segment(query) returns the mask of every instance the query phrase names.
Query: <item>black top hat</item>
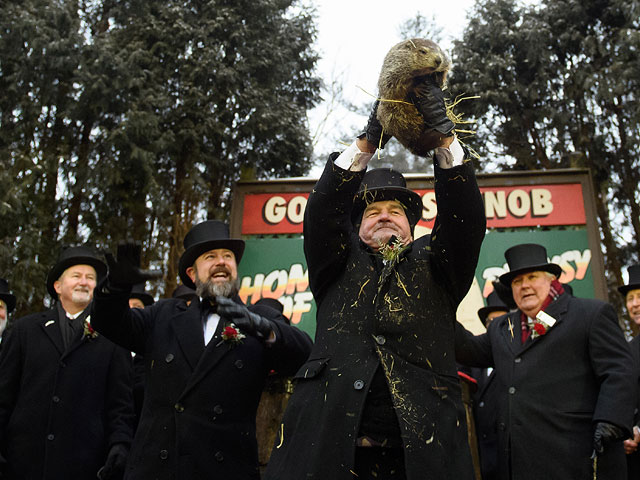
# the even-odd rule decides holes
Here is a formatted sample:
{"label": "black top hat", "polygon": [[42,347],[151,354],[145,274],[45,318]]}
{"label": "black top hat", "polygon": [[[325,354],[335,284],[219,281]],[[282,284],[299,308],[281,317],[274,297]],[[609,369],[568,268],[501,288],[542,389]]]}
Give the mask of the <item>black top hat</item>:
{"label": "black top hat", "polygon": [[421,217],[423,207],[421,197],[415,192],[406,188],[406,180],[402,174],[390,168],[379,168],[368,171],[364,176],[357,194],[355,198],[351,218],[354,225],[360,225],[362,214],[366,206],[374,202],[392,200],[397,200],[404,206],[407,217],[412,228],[417,224]]}
{"label": "black top hat", "polygon": [[10,293],[8,282],[6,279],[0,278],[0,299],[6,303],[7,307],[7,313],[11,313],[15,307],[16,303],[16,297]]}
{"label": "black top hat", "polygon": [[193,226],[184,239],[184,246],[185,250],[180,259],[179,264],[179,274],[183,284],[194,289],[195,285],[186,272],[187,268],[191,267],[200,255],[210,250],[224,248],[233,252],[235,256],[236,264],[239,264],[245,247],[245,242],[240,239],[231,239],[229,236],[229,229],[227,224],[217,220],[209,220]]}
{"label": "black top hat", "polygon": [[48,293],[54,298],[58,297],[53,285],[60,277],[65,270],[74,265],[87,265],[91,266],[95,269],[97,276],[97,283],[107,275],[107,267],[105,263],[101,261],[93,250],[86,246],[69,246],[62,249],[57,262],[48,274],[46,283]]}
{"label": "black top hat", "polygon": [[487,298],[487,306],[480,308],[477,313],[479,318],[486,327],[487,325],[487,318],[489,314],[493,312],[500,311],[508,312],[510,309],[508,305],[503,301],[497,291],[494,289]]}
{"label": "black top hat", "polygon": [[618,287],[618,291],[624,296],[631,290],[636,289],[640,289],[640,265],[633,265],[628,267],[627,271],[629,276],[628,284]]}
{"label": "black top hat", "polygon": [[262,298],[256,302],[255,305],[265,305],[276,310],[281,314],[283,313],[284,309],[284,305],[278,300],[274,298]]}
{"label": "black top hat", "polygon": [[520,244],[507,249],[504,254],[510,269],[510,271],[500,276],[500,282],[510,287],[513,278],[523,273],[534,271],[545,271],[553,274],[558,278],[562,273],[562,269],[559,265],[548,262],[546,250],[544,246],[537,244]]}
{"label": "black top hat", "polygon": [[178,298],[187,301],[194,300],[197,296],[196,292],[193,289],[181,284],[176,287],[172,294],[172,298]]}
{"label": "black top hat", "polygon": [[152,305],[155,301],[152,295],[148,294],[145,290],[145,283],[140,283],[132,286],[132,289],[129,298],[136,298],[142,301],[142,303],[146,306]]}

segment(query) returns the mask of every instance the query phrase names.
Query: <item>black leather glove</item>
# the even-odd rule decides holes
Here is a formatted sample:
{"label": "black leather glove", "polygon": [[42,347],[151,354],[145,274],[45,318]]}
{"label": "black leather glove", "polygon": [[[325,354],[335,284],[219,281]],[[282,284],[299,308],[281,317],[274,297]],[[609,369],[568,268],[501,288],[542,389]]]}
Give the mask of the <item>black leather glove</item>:
{"label": "black leather glove", "polygon": [[383,149],[386,144],[390,139],[391,135],[383,133],[383,128],[377,117],[377,110],[379,103],[377,99],[374,103],[364,132],[360,134],[357,138],[361,139],[365,137],[369,143],[376,145],[377,148]]}
{"label": "black leather glove", "polygon": [[432,129],[442,134],[447,135],[452,133],[455,125],[449,118],[446,113],[446,109],[443,90],[438,86],[434,77],[431,75],[423,78],[420,83],[416,85],[415,91],[408,96],[424,119],[424,124],[426,129]]}
{"label": "black leather glove", "polygon": [[247,306],[241,305],[226,297],[216,296],[217,312],[221,317],[224,317],[231,321],[240,329],[249,334],[257,337],[263,340],[269,339],[273,330],[271,321],[259,315],[248,310]]}
{"label": "black leather glove", "polygon": [[114,444],[111,448],[108,454],[105,464],[97,473],[97,478],[100,480],[119,480],[123,478],[126,463],[128,454],[128,448],[123,444]]}
{"label": "black leather glove", "polygon": [[106,253],[105,258],[109,267],[108,278],[109,286],[119,289],[127,289],[134,285],[145,282],[146,280],[163,275],[161,271],[155,271],[143,270],[140,268],[141,252],[142,248],[140,244],[136,243],[122,243],[118,245],[116,261],[111,253]]}
{"label": "black leather glove", "polygon": [[598,455],[603,453],[605,445],[615,441],[625,439],[625,434],[622,428],[607,422],[597,422],[595,428],[593,441],[594,453]]}

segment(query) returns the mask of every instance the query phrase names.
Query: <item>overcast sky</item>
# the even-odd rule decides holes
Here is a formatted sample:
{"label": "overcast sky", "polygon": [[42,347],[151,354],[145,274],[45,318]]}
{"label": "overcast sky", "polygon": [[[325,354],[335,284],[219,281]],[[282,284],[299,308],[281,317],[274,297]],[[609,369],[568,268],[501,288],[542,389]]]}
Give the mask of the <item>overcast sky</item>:
{"label": "overcast sky", "polygon": [[[316,0],[312,3],[317,7],[317,21],[318,31],[317,48],[321,58],[318,64],[318,74],[328,83],[333,79],[338,79],[342,85],[344,98],[356,105],[365,105],[373,101],[372,95],[376,95],[376,84],[384,56],[391,47],[400,41],[399,26],[419,13],[428,19],[434,17],[437,24],[442,29],[440,46],[449,51],[453,39],[459,39],[467,22],[467,14],[474,4],[474,0],[451,0],[438,2],[421,0],[375,0],[363,1],[341,0]],[[326,133],[315,152],[322,152],[340,149],[340,144],[334,139],[329,139],[333,124],[341,124],[346,131],[350,126],[361,129],[366,121],[366,116],[360,117],[351,115],[343,109],[330,115],[328,124],[322,129]],[[323,103],[309,114],[311,132],[314,133],[327,113],[327,104]]]}

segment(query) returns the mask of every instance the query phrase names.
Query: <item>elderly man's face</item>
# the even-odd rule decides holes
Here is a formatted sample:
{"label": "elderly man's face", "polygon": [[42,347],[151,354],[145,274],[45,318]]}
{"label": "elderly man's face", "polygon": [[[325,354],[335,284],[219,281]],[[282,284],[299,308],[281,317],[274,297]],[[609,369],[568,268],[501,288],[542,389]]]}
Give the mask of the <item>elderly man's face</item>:
{"label": "elderly man's face", "polygon": [[84,308],[91,302],[94,290],[97,280],[97,275],[95,269],[89,265],[74,265],[65,270],[58,280],[54,282],[53,286],[57,294],[63,305],[74,305],[80,308]]}
{"label": "elderly man's face", "polygon": [[627,292],[625,300],[626,300],[626,307],[629,313],[631,319],[636,325],[640,325],[640,289],[634,289]]}
{"label": "elderly man's face", "polygon": [[359,235],[363,242],[376,251],[382,245],[386,244],[392,236],[396,236],[405,245],[412,241],[411,228],[404,209],[401,203],[395,200],[373,202],[366,207],[363,213],[359,231]]}
{"label": "elderly man's face", "polygon": [[511,285],[514,300],[520,310],[531,318],[535,318],[535,316],[540,310],[550,291],[553,276],[549,275],[543,271],[534,271],[518,275],[512,280]]}
{"label": "elderly man's face", "polygon": [[186,273],[196,285],[196,293],[203,298],[208,297],[213,297],[219,295],[229,297],[237,292],[237,266],[234,253],[230,250],[222,248],[208,251],[198,257],[192,267],[187,268]]}

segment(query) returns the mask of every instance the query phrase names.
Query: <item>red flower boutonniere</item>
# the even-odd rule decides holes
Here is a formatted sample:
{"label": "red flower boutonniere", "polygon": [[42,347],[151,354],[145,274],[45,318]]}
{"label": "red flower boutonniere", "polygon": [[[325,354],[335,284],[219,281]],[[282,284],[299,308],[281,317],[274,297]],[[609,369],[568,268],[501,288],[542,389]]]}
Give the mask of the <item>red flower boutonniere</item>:
{"label": "red flower boutonniere", "polygon": [[532,338],[536,338],[537,336],[541,336],[546,334],[547,332],[547,327],[543,324],[539,322],[534,322],[533,327],[531,334],[532,334]]}
{"label": "red flower boutonniere", "polygon": [[232,323],[226,326],[225,326],[223,330],[221,335],[223,341],[231,344],[232,345],[240,344],[245,337],[245,335]]}
{"label": "red flower boutonniere", "polygon": [[556,319],[542,311],[540,311],[536,316],[535,321],[529,325],[531,329],[531,338],[534,339],[539,336],[545,335],[556,323]]}
{"label": "red flower boutonniere", "polygon": [[84,337],[88,338],[89,339],[94,339],[98,336],[98,332],[94,329],[93,328],[90,323],[90,316],[86,316],[88,317],[85,319],[84,328]]}

